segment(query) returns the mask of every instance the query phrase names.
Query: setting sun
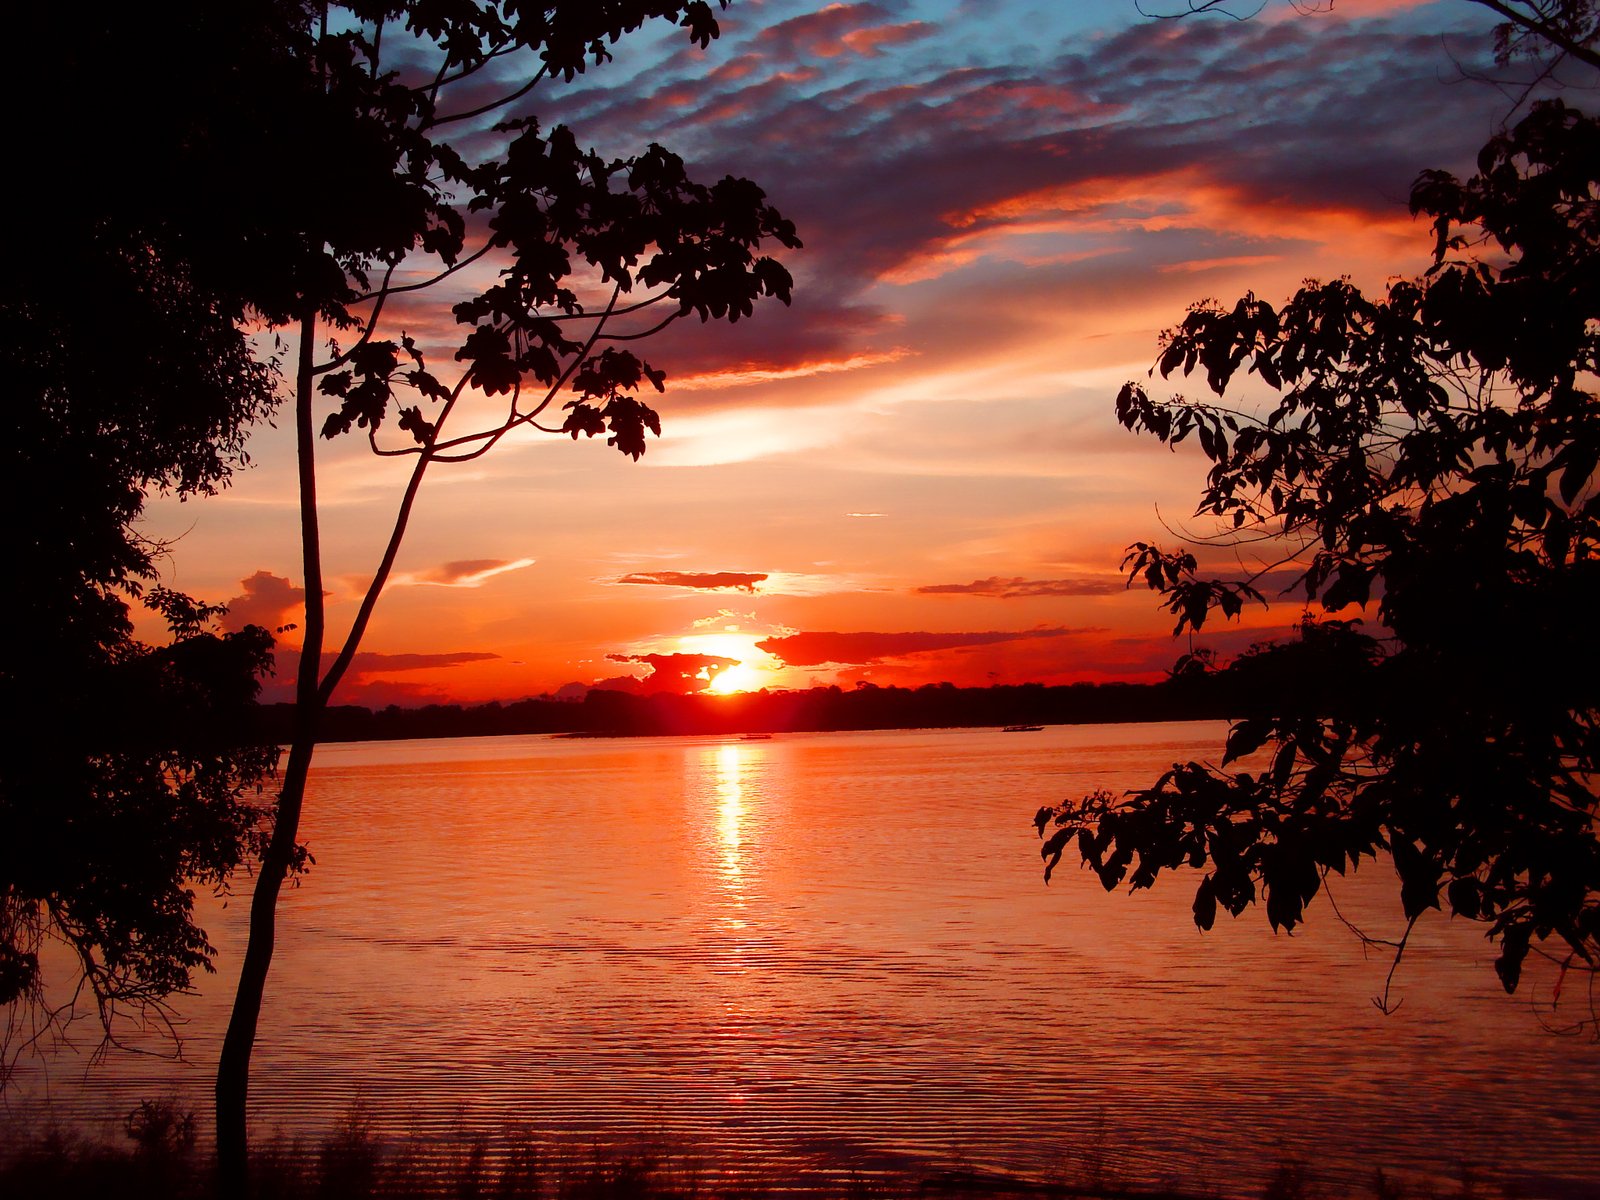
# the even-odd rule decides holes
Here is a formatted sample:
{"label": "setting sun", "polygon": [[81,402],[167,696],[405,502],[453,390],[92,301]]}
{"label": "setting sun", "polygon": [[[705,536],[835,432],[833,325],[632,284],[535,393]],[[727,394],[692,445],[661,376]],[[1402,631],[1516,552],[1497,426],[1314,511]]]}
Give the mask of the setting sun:
{"label": "setting sun", "polygon": [[787,686],[790,682],[782,677],[782,664],[755,644],[765,636],[758,632],[747,632],[729,628],[720,632],[685,636],[675,639],[674,649],[681,654],[703,655],[729,660],[729,665],[716,669],[708,669],[709,679],[704,691],[724,695],[738,692],[757,691],[763,688]]}
{"label": "setting sun", "polygon": [[724,694],[758,690],[766,684],[760,678],[760,672],[741,663],[723,670],[715,675],[707,690],[719,694]]}

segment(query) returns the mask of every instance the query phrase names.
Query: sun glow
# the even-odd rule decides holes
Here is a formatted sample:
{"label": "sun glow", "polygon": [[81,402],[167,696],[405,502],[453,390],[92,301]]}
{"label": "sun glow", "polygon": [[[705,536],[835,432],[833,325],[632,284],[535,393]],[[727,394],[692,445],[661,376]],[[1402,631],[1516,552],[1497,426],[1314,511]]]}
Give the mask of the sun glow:
{"label": "sun glow", "polygon": [[755,645],[766,634],[728,629],[721,632],[687,635],[677,639],[676,652],[706,655],[732,660],[734,664],[712,674],[705,690],[713,694],[724,695],[783,685],[779,675],[783,665]]}
{"label": "sun glow", "polygon": [[720,695],[757,690],[764,685],[758,670],[740,663],[718,673],[711,682],[707,690]]}

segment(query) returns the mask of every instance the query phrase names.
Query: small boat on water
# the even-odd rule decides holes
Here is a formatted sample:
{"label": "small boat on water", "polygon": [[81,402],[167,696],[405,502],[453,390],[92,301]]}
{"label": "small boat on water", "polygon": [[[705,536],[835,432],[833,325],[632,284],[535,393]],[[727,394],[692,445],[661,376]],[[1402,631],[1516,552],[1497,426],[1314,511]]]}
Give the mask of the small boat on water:
{"label": "small boat on water", "polygon": [[1042,731],[1044,727],[1040,725],[1011,725],[1003,727],[1002,732],[1012,733],[1023,732],[1033,732]]}
{"label": "small boat on water", "polygon": [[746,741],[771,740],[772,736],[770,733],[745,733],[740,736],[740,740]]}

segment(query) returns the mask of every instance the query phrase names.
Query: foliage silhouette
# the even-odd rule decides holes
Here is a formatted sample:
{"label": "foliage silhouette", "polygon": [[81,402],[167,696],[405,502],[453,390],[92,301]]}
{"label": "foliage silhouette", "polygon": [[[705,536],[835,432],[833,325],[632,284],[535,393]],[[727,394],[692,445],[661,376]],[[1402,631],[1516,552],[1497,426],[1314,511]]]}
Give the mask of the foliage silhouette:
{"label": "foliage silhouette", "polygon": [[[1164,339],[1159,371],[1201,371],[1217,396],[1251,372],[1279,397],[1264,417],[1181,397],[1157,404],[1134,382],[1116,400],[1121,423],[1175,445],[1192,434],[1212,465],[1198,511],[1219,520],[1227,543],[1259,542],[1303,568],[1296,589],[1328,615],[1375,604],[1382,636],[1361,634],[1350,621],[1306,619],[1301,640],[1246,656],[1228,673],[1257,681],[1256,698],[1230,732],[1220,770],[1190,762],[1124,799],[1102,793],[1039,812],[1049,869],[1072,849],[1106,886],[1150,887],[1166,869],[1202,870],[1192,909],[1201,929],[1261,899],[1273,928],[1292,929],[1329,878],[1383,852],[1392,857],[1407,922],[1434,907],[1486,924],[1503,988],[1513,992],[1532,948],[1592,974],[1600,963],[1600,830],[1596,824],[1596,596],[1600,591],[1595,467],[1600,458],[1600,405],[1591,388],[1600,357],[1600,123],[1551,101],[1484,147],[1470,180],[1424,171],[1412,190],[1411,209],[1432,219],[1433,267],[1370,300],[1346,281],[1307,285],[1281,311],[1248,295],[1230,309],[1203,303]],[[1199,629],[1215,610],[1232,617],[1254,596],[1248,585],[1202,580],[1195,554],[1136,544],[1127,563],[1177,617],[1176,632]],[[1315,702],[1299,692],[1308,678],[1321,681]],[[1235,764],[1256,754],[1265,765],[1243,771]]]}
{"label": "foliage silhouette", "polygon": [[[192,885],[220,886],[255,848],[262,811],[257,787],[277,757],[252,729],[256,675],[270,664],[271,638],[259,628],[219,635],[210,628],[216,610],[152,585],[162,547],[141,538],[136,525],[151,488],[187,496],[214,493],[245,461],[244,434],[276,404],[277,366],[255,357],[240,324],[251,304],[238,282],[214,270],[217,245],[242,242],[235,208],[203,225],[167,201],[216,168],[190,135],[196,112],[225,123],[237,79],[254,71],[250,22],[200,7],[193,10],[195,35],[238,56],[232,78],[207,59],[178,72],[171,31],[145,17],[86,19],[64,40],[58,20],[35,5],[13,14],[17,44],[57,50],[21,55],[3,82],[7,110],[37,115],[14,130],[14,160],[49,188],[49,228],[40,232],[40,186],[9,188],[4,211],[16,236],[0,286],[0,352],[11,391],[0,419],[0,450],[17,512],[8,565],[18,581],[7,599],[13,640],[0,667],[0,696],[14,750],[0,767],[0,1004],[8,1009],[3,1063],[30,1041],[70,1020],[73,1007],[47,1008],[38,952],[50,937],[66,941],[108,1038],[125,1005],[155,1010],[210,963],[211,948],[193,919]],[[155,119],[139,140],[114,121],[76,122],[71,111],[112,112],[130,94],[140,94]],[[168,622],[171,644],[151,648],[134,639],[128,600],[140,596]]]}
{"label": "foliage silhouette", "polygon": [[[1600,35],[1600,5],[1594,0],[1466,0],[1496,13],[1503,21],[1495,28],[1495,58],[1501,65],[1520,57],[1544,60],[1568,57],[1592,67],[1600,67],[1600,53],[1594,46]],[[1232,0],[1184,0],[1183,6],[1149,10],[1140,4],[1142,14],[1160,19],[1177,19],[1213,12],[1237,18],[1253,15],[1265,7],[1266,0],[1241,5]],[[1333,0],[1288,0],[1296,10],[1305,14],[1333,11]]]}
{"label": "foliage silhouette", "polygon": [[[543,128],[526,110],[525,99],[542,81],[573,78],[610,58],[608,45],[656,17],[674,21],[703,49],[719,32],[706,0],[604,0],[533,4],[354,1],[291,13],[276,35],[294,105],[271,119],[296,150],[285,205],[267,220],[285,269],[266,273],[254,308],[271,323],[293,327],[296,341],[293,384],[306,612],[296,683],[296,719],[274,819],[252,901],[249,940],[217,1077],[218,1157],[222,1192],[242,1195],[247,1182],[246,1107],[250,1058],[275,939],[275,901],[296,860],[299,817],[321,716],[354,657],[395,560],[428,467],[474,459],[523,428],[596,438],[637,460],[660,419],[638,393],[664,388],[664,375],[626,347],[685,317],[737,321],[768,297],[788,302],[792,280],[780,262],[757,252],[765,241],[798,248],[795,231],[750,181],[728,177],[708,186],[690,179],[680,158],[655,145],[626,160],[586,151],[566,127]],[[325,670],[321,666],[327,633],[316,482],[316,441],[360,432],[375,453],[413,461],[391,532],[349,630]],[[463,269],[481,262],[499,272],[480,292],[450,292],[461,336],[453,351],[454,377],[435,369],[426,346],[403,331],[379,337],[384,319],[435,287],[458,289]],[[463,432],[463,418],[499,403],[499,417]],[[397,284],[401,264],[427,277]]]}

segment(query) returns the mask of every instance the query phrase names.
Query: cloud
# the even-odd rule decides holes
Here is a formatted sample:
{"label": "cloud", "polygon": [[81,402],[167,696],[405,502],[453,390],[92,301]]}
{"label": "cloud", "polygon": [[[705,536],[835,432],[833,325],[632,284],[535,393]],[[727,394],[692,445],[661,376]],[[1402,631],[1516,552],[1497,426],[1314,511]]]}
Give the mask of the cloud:
{"label": "cloud", "polygon": [[688,653],[663,654],[647,653],[634,655],[606,654],[608,660],[621,663],[639,663],[651,667],[651,673],[642,679],[623,676],[597,682],[592,686],[596,689],[628,691],[643,694],[662,692],[689,692],[706,690],[721,671],[739,665],[740,660],[712,655]]}
{"label": "cloud", "polygon": [[[648,357],[667,372],[680,411],[739,405],[746,384],[762,385],[765,402],[801,401],[845,370],[869,374],[888,347],[938,361],[975,339],[960,325],[929,338],[897,292],[960,271],[967,314],[1024,289],[1014,270],[1000,280],[980,276],[997,265],[1101,261],[1109,280],[1055,270],[1037,312],[1060,311],[1062,290],[1087,298],[1165,278],[1168,291],[1199,272],[1251,271],[1303,256],[1308,245],[1340,250],[1408,231],[1403,204],[1418,166],[1467,167],[1483,133],[1503,115],[1494,89],[1460,89],[1441,100],[1440,78],[1487,66],[1486,17],[1431,11],[1425,20],[1395,16],[1412,4],[1383,0],[1338,5],[1370,19],[1163,22],[1107,17],[1096,36],[1077,36],[1042,11],[1013,31],[999,15],[975,37],[974,11],[934,25],[910,21],[904,2],[837,3],[779,21],[777,5],[742,9],[726,18],[719,53],[707,57],[678,44],[649,71],[595,73],[525,104],[548,125],[568,121],[586,142],[626,150],[659,140],[684,156],[703,179],[728,171],[758,180],[807,241],[803,253],[775,252],[797,276],[793,308],[767,305],[738,325],[682,323],[651,340]],[[491,66],[484,74],[486,95],[512,82]],[[1417,266],[1426,265],[1426,234],[1418,232]]]}
{"label": "cloud", "polygon": [[[462,703],[458,695],[430,684],[379,676],[373,679],[356,678],[343,680],[337,695],[337,704],[363,706],[377,711],[392,706],[414,708],[436,704],[445,705]],[[293,702],[293,688],[270,687],[263,690],[263,700],[270,702]]]}
{"label": "cloud", "polygon": [[533,565],[537,560],[525,557],[514,560],[487,559],[459,560],[445,563],[424,572],[401,575],[391,580],[390,586],[434,586],[458,588],[476,588],[493,577]]}
{"label": "cloud", "polygon": [[265,570],[260,570],[240,582],[244,593],[227,601],[227,613],[221,622],[223,629],[236,632],[246,625],[257,625],[270,631],[298,620],[305,601],[304,589],[293,585],[289,579],[276,576]]}
{"label": "cloud", "polygon": [[1120,578],[1086,578],[1047,580],[1027,580],[1020,577],[1010,578],[990,577],[967,584],[945,584],[921,586],[916,589],[917,594],[949,594],[976,595],[1006,599],[1043,596],[1095,596],[1119,594],[1126,590],[1126,583]]}
{"label": "cloud", "polygon": [[912,352],[904,347],[896,347],[880,352],[865,352],[842,359],[829,359],[779,366],[746,363],[724,367],[715,371],[676,377],[671,381],[675,389],[686,391],[695,390],[704,391],[771,383],[855,370],[898,362]]}
{"label": "cloud", "polygon": [[1101,650],[1105,676],[1113,678],[1157,678],[1168,673],[1181,655],[1201,649],[1214,651],[1220,662],[1226,662],[1247,649],[1265,642],[1292,640],[1296,636],[1293,625],[1270,624],[1246,627],[1228,626],[1206,629],[1189,640],[1179,639],[1163,633],[1121,637],[1106,641]]}
{"label": "cloud", "polygon": [[[359,652],[352,659],[351,670],[362,675],[445,668],[471,663],[500,659],[500,655],[488,652],[411,653],[391,654],[372,652]],[[332,656],[326,660],[331,664]]]}
{"label": "cloud", "polygon": [[727,630],[734,630],[743,622],[752,622],[756,620],[756,612],[739,612],[727,609],[720,609],[717,614],[696,619],[692,623],[693,627],[699,629],[720,626]]}
{"label": "cloud", "polygon": [[[1183,281],[1272,268],[1322,249],[1348,251],[1335,266],[1359,271],[1361,250],[1383,242],[1386,274],[1399,237],[1412,236],[1403,205],[1425,146],[1430,165],[1461,168],[1500,113],[1492,89],[1462,89],[1441,103],[1440,75],[1485,65],[1485,23],[1475,18],[1171,22],[1105,18],[1094,37],[1041,11],[1015,30],[999,15],[975,37],[974,12],[935,25],[915,23],[901,0],[833,4],[780,21],[780,6],[752,6],[726,18],[718,55],[707,57],[680,47],[629,78],[598,72],[536,101],[543,123],[569,122],[586,142],[630,150],[658,140],[683,155],[702,179],[728,172],[758,180],[806,241],[803,253],[769,247],[797,276],[793,307],[766,305],[738,324],[683,322],[652,338],[646,355],[666,373],[677,413],[736,407],[754,385],[767,405],[804,403],[854,377],[863,389],[906,370],[883,356],[904,356],[932,371],[983,341],[999,354],[1051,314],[1103,310],[1098,300],[1188,288]],[[961,315],[927,311],[931,291],[946,282],[961,285]],[[982,339],[971,336],[970,314],[987,312]],[[1417,234],[1417,267],[1425,265],[1426,233]],[[1446,51],[1438,34],[1465,34]]]}
{"label": "cloud", "polygon": [[[380,707],[390,703],[417,704],[449,701],[450,697],[429,683],[402,682],[386,678],[395,674],[446,668],[499,659],[494,652],[403,653],[359,652],[353,656],[347,676],[341,681],[338,692],[338,702]],[[266,703],[291,702],[295,699],[300,647],[291,645],[284,648],[291,653],[280,654],[277,675],[263,680],[261,699]],[[324,653],[320,668],[325,673],[335,660],[336,654]]]}
{"label": "cloud", "polygon": [[756,590],[756,586],[769,578],[768,574],[726,571],[704,572],[657,571],[631,573],[618,578],[617,583],[679,587],[708,590],[725,589],[741,590],[753,594]]}
{"label": "cloud", "polygon": [[788,60],[800,62],[817,58],[830,59],[849,54],[865,57],[876,57],[883,47],[903,44],[929,37],[935,28],[926,22],[889,23],[886,9],[875,3],[832,3],[815,12],[795,17],[763,30],[755,42],[763,52]]}
{"label": "cloud", "polygon": [[892,25],[862,28],[846,33],[841,40],[844,46],[859,55],[876,58],[882,47],[900,45],[921,40],[932,35],[934,27],[927,22],[913,21]]}
{"label": "cloud", "polygon": [[1063,627],[1054,627],[1022,631],[997,631],[964,633],[902,632],[803,632],[758,641],[755,646],[792,667],[821,666],[832,664],[866,665],[884,660],[950,649],[1072,635],[1085,631]]}
{"label": "cloud", "polygon": [[1272,254],[1242,255],[1195,259],[1187,261],[1162,264],[1156,268],[1161,273],[1195,273],[1239,267],[1261,266],[1281,261],[1282,255]]}

